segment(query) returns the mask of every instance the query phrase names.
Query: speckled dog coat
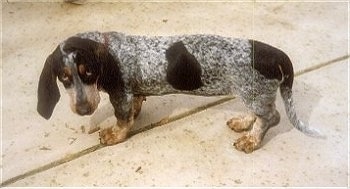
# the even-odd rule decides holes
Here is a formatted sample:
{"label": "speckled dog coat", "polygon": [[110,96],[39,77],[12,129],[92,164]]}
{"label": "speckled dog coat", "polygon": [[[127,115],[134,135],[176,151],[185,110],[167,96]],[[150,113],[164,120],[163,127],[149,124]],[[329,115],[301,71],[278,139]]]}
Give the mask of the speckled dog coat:
{"label": "speckled dog coat", "polygon": [[[294,108],[292,98],[293,70],[291,62],[287,55],[276,48],[257,41],[210,35],[189,35],[149,37],[143,36],[133,36],[115,32],[102,33],[98,32],[88,32],[79,34],[62,42],[57,51],[64,63],[60,67],[69,67],[73,70],[77,70],[84,86],[95,82],[97,87],[107,92],[114,107],[116,117],[125,124],[132,123],[132,110],[133,99],[138,96],[161,95],[175,93],[181,93],[206,96],[221,95],[235,95],[240,96],[247,107],[253,114],[252,119],[235,121],[230,121],[234,130],[239,130],[237,125],[246,125],[242,130],[248,130],[252,127],[251,131],[240,140],[236,142],[236,148],[246,152],[250,152],[258,147],[267,130],[279,122],[279,115],[275,108],[276,93],[279,86],[285,105],[287,114],[294,127],[306,134],[312,136],[320,136],[317,131],[308,127],[297,118]],[[92,82],[85,82],[80,72],[80,65],[90,62],[90,69],[96,67],[100,71],[90,71],[97,76]],[[112,144],[120,141],[116,140],[110,143],[105,141],[116,136],[124,124],[117,124],[117,127],[101,135],[102,143]],[[83,87],[74,87],[78,91],[82,91],[75,98],[84,99],[84,92]],[[250,147],[245,146],[253,140],[257,144]],[[61,80],[59,67],[56,76]],[[103,50],[108,51],[107,55],[100,55]],[[38,110],[40,114],[40,94],[39,96]],[[78,62],[83,59],[85,63]]]}

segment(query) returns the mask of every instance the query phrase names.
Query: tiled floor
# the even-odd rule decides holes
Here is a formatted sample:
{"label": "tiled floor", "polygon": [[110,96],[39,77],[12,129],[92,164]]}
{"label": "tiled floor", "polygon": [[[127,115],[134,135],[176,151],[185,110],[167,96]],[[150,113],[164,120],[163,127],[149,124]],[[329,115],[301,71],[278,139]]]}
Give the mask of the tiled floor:
{"label": "tiled floor", "polygon": [[[349,83],[348,30],[348,3],[313,2],[225,3],[178,3],[174,2],[162,3],[139,2],[135,3],[87,3],[83,5],[74,5],[63,3],[10,3],[3,1],[2,6],[2,95],[2,139],[2,186],[338,186],[345,187],[349,185],[348,87]],[[301,117],[311,125],[318,128],[327,135],[327,139],[323,140],[306,137],[291,126],[286,117],[280,96],[276,102],[282,117],[280,124],[268,132],[263,147],[251,154],[246,154],[236,151],[232,146],[232,142],[240,136],[226,127],[225,122],[239,112],[246,110],[239,99],[229,99],[225,97],[198,97],[183,95],[172,95],[148,98],[135,125],[139,128],[158,122],[158,127],[136,134],[124,143],[108,147],[98,146],[98,133],[88,135],[85,128],[89,126],[90,117],[80,117],[70,112],[67,95],[62,94],[53,116],[49,121],[42,119],[36,112],[36,94],[38,78],[46,58],[60,41],[76,33],[90,30],[116,31],[142,35],[162,35],[207,33],[261,40],[284,50],[293,60],[295,71],[300,74],[296,77],[294,88],[297,110]],[[108,103],[107,95],[103,95],[100,113],[104,113],[103,105]],[[102,126],[112,124],[116,119],[112,117],[102,123]]]}

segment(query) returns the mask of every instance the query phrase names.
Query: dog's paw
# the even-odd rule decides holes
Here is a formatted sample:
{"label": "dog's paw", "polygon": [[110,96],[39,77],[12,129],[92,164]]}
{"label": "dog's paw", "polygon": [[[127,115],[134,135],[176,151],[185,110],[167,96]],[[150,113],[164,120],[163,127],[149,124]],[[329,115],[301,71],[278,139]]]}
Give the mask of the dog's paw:
{"label": "dog's paw", "polygon": [[246,153],[252,153],[252,152],[260,147],[261,140],[257,139],[255,136],[248,134],[246,135],[245,135],[240,138],[238,138],[234,144],[233,144],[237,150],[242,151]]}
{"label": "dog's paw", "polygon": [[230,128],[236,132],[241,132],[246,131],[251,129],[254,122],[255,122],[256,118],[255,116],[251,114],[246,114],[248,115],[240,115],[231,119],[226,123],[229,128]]}
{"label": "dog's paw", "polygon": [[118,129],[111,127],[109,128],[108,128],[101,130],[99,134],[100,138],[100,143],[106,145],[113,145],[124,141],[127,137],[127,131],[126,131],[122,129]]}

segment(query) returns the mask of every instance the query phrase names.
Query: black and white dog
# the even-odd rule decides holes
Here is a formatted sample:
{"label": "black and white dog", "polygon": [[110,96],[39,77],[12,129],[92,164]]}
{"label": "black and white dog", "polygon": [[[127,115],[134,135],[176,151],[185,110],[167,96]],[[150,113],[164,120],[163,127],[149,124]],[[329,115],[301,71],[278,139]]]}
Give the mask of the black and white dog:
{"label": "black and white dog", "polygon": [[147,37],[143,36],[131,36],[116,32],[103,33],[97,32],[88,32],[78,34],[63,41],[47,59],[41,74],[38,89],[38,103],[37,110],[46,120],[51,117],[54,108],[60,97],[59,89],[56,81],[57,77],[63,84],[71,98],[71,110],[80,115],[91,115],[97,107],[100,100],[99,91],[104,91],[108,93],[117,119],[117,124],[100,132],[100,140],[102,144],[112,145],[123,141],[127,138],[128,132],[132,126],[134,118],[140,111],[142,103],[146,96],[179,93],[207,96],[220,95],[237,95],[241,98],[251,113],[246,115],[234,118],[228,121],[227,125],[235,131],[249,131],[234,143],[236,149],[249,153],[260,147],[264,136],[269,128],[278,124],[281,118],[275,107],[275,102],[277,90],[279,88],[284,101],[288,117],[293,126],[305,134],[316,137],[321,135],[317,130],[310,128],[298,119],[295,112],[292,96],[292,88],[294,75],[291,61],[285,53],[278,49],[257,41],[224,37],[213,35],[191,35]]}

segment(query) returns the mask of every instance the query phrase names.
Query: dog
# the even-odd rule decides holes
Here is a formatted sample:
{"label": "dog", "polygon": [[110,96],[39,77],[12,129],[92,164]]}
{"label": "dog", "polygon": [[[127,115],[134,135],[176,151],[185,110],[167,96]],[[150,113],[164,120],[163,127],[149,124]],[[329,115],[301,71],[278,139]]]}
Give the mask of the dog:
{"label": "dog", "polygon": [[133,124],[134,119],[139,113],[143,102],[147,96],[180,93],[203,96],[226,95],[235,95],[240,97],[250,113],[240,115],[227,121],[227,125],[236,132],[248,131],[234,142],[235,149],[246,153],[250,153],[259,148],[268,129],[278,124],[281,116],[275,107],[276,94],[279,87],[289,120],[294,127],[305,134],[314,137],[322,136],[318,130],[309,127],[298,118],[294,107],[292,95],[292,90],[294,75],[292,63],[288,56],[280,50],[267,44],[254,40],[233,38],[214,35],[206,35],[202,34],[194,35],[162,36],[134,36],[116,32],[107,32],[103,33],[95,31],[76,34],[60,43],[51,55],[47,56],[38,84],[38,97],[37,112],[45,118],[49,120],[60,97],[57,79],[62,82],[70,97],[70,104],[72,111],[80,115],[91,115],[96,109],[100,100],[99,91],[107,92],[117,120],[116,125],[101,130],[99,134],[101,143],[107,145],[116,144],[125,141]]}

